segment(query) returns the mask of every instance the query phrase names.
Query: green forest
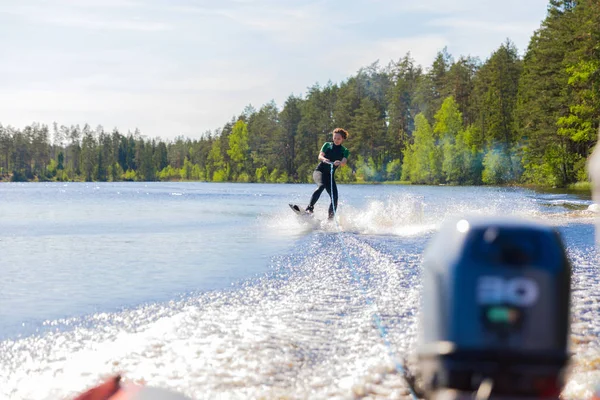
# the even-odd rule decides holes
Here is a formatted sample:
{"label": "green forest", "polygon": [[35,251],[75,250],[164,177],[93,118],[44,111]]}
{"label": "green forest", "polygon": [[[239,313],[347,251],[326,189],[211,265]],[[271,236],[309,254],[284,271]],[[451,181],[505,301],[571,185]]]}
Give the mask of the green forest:
{"label": "green forest", "polygon": [[106,131],[103,127],[32,124],[21,129],[0,124],[0,180],[25,181],[154,181],[191,180],[221,182],[309,182],[321,145],[330,139],[335,126],[347,129],[350,135],[345,144],[351,151],[348,167],[340,168],[336,175],[340,182],[370,182],[399,181],[421,184],[493,185],[520,184],[563,187],[587,181],[586,162],[597,140],[600,120],[600,2],[596,0],[550,0],[546,17],[531,38],[523,57],[509,38],[484,61],[468,56],[454,57],[443,48],[429,67],[416,65],[409,52],[385,67],[376,62],[340,83],[315,84],[302,96],[290,95],[281,107],[271,101],[258,109],[249,106],[218,130],[206,132],[199,138],[178,137],[169,141],[147,138],[139,131],[124,133],[116,129]]}

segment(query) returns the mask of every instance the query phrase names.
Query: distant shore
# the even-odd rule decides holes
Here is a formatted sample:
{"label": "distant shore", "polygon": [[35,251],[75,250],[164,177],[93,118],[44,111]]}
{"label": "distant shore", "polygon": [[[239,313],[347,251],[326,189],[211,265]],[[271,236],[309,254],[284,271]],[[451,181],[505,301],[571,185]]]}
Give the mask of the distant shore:
{"label": "distant shore", "polygon": [[[522,188],[552,193],[571,193],[580,195],[585,194],[591,195],[592,186],[591,182],[579,182],[577,183],[568,185],[567,187],[553,187],[537,185],[525,184],[491,185],[489,186],[498,186]],[[405,181],[380,181],[348,182],[339,181],[338,184],[365,185],[418,185]],[[81,180],[64,181],[52,180],[39,180],[37,177],[30,180],[17,182],[66,182],[86,182]],[[12,182],[12,174],[0,175],[0,183],[8,182]],[[167,182],[208,182],[197,180],[169,180]],[[121,180],[119,181],[92,181],[95,182],[135,182],[127,180]],[[423,185],[426,186],[464,186],[462,185],[444,184],[442,185]],[[164,182],[166,181],[134,181],[137,182]],[[221,182],[224,183],[239,183],[237,182]],[[262,182],[248,182],[251,183],[264,183]],[[475,185],[485,187],[486,185]],[[289,184],[294,182],[285,182]],[[472,185],[463,185],[466,186],[474,186]]]}

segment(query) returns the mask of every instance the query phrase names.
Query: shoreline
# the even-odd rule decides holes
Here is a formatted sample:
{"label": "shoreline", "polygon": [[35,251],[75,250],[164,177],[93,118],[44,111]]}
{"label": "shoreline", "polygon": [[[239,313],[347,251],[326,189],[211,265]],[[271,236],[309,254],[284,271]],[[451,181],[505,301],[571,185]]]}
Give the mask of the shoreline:
{"label": "shoreline", "polygon": [[[499,187],[528,189],[552,193],[587,194],[591,196],[592,186],[590,182],[579,182],[563,187],[549,186],[530,184],[513,184],[515,183],[500,185],[468,185],[446,184],[429,185],[427,184],[413,184],[407,181],[383,181],[361,182],[348,182],[338,181],[337,184],[348,185],[394,185],[405,186],[452,187]],[[140,183],[163,182],[168,182],[172,183],[183,182],[225,183],[235,184],[237,183],[254,184],[311,184],[312,182],[240,182],[230,181],[218,182],[198,180],[174,180],[134,181],[129,180],[107,181],[95,181],[73,180],[66,181],[52,180],[42,180],[36,179],[21,181],[12,181],[10,176],[0,176],[0,183],[81,183],[85,182],[94,183],[138,182]]]}

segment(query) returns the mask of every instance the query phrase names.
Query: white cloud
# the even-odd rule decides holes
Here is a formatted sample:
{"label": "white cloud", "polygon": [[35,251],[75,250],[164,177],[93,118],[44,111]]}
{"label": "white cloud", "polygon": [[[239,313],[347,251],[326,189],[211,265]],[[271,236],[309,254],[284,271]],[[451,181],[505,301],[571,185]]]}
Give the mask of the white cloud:
{"label": "white cloud", "polygon": [[458,18],[440,18],[431,20],[428,24],[430,26],[446,27],[458,30],[470,30],[477,32],[487,31],[501,33],[508,36],[516,34],[526,34],[530,35],[540,25],[531,22],[525,23],[501,22],[497,22],[479,19],[473,20]]}
{"label": "white cloud", "polygon": [[181,79],[174,79],[157,83],[156,88],[164,91],[175,92],[200,92],[204,91],[213,92],[245,92],[269,86],[272,82],[267,75],[261,76],[248,71],[234,76],[226,76],[222,74],[213,76],[193,77]]}
{"label": "white cloud", "polygon": [[329,55],[328,62],[343,66],[344,73],[348,76],[355,73],[359,69],[379,60],[381,66],[385,66],[391,61],[396,61],[404,56],[409,52],[416,63],[424,66],[428,66],[439,51],[447,45],[446,41],[443,37],[435,35],[425,35],[427,36],[415,37],[384,39],[373,42],[368,42],[352,43],[340,48],[333,49]]}
{"label": "white cloud", "polygon": [[150,137],[158,136],[171,137],[181,134],[191,137],[197,137],[209,129],[216,128],[229,121],[234,113],[225,106],[215,110],[214,103],[221,104],[232,102],[237,115],[247,103],[238,101],[224,93],[196,94],[173,93],[169,94],[148,94],[101,90],[90,93],[84,90],[55,91],[39,90],[24,90],[22,91],[10,91],[0,97],[0,109],[10,110],[11,121],[0,121],[6,125],[21,127],[33,122],[50,124],[55,121],[64,125],[88,123],[92,126],[103,125],[107,130],[116,127],[123,131],[140,128],[143,134]]}
{"label": "white cloud", "polygon": [[162,31],[172,29],[171,25],[160,22],[145,21],[139,20],[104,20],[81,15],[75,15],[67,16],[64,15],[60,16],[47,16],[38,19],[42,21],[63,26],[78,27],[88,29],[115,30],[148,31]]}
{"label": "white cloud", "polygon": [[451,14],[470,15],[491,15],[495,16],[508,15],[519,18],[529,18],[528,10],[545,10],[548,4],[548,0],[506,0],[499,2],[496,0],[423,0],[418,1],[402,0],[371,0],[370,2],[386,8],[390,10],[405,12],[416,12],[429,13],[435,15]]}
{"label": "white cloud", "polygon": [[60,26],[89,29],[123,30],[140,31],[164,31],[173,27],[165,22],[145,20],[141,16],[134,15],[124,18],[119,15],[114,15],[115,9],[118,14],[124,11],[118,7],[130,8],[135,3],[113,1],[103,6],[103,10],[99,10],[95,2],[87,2],[87,7],[83,7],[86,3],[64,2],[55,4],[39,3],[35,5],[19,4],[19,3],[8,6],[0,7],[0,13],[12,15],[37,23],[45,23]]}
{"label": "white cloud", "polygon": [[144,6],[144,2],[131,0],[54,0],[53,2],[56,6],[56,4],[60,4],[69,5],[82,8],[90,7],[101,8],[116,8],[139,7]]}
{"label": "white cloud", "polygon": [[378,1],[376,0],[373,2],[385,5],[386,6],[397,11],[408,12],[419,12],[442,13],[448,13],[465,11],[469,9],[469,2],[457,0],[452,1],[442,0],[432,0],[410,1],[396,1],[382,0]]}
{"label": "white cloud", "polygon": [[168,9],[182,13],[188,12],[203,16],[223,18],[226,28],[242,27],[251,32],[261,33],[268,36],[268,40],[284,43],[303,43],[311,40],[328,27],[328,18],[320,4],[310,3],[303,5],[292,5],[284,3],[257,2],[247,1],[235,1],[236,7],[178,6],[173,6]]}

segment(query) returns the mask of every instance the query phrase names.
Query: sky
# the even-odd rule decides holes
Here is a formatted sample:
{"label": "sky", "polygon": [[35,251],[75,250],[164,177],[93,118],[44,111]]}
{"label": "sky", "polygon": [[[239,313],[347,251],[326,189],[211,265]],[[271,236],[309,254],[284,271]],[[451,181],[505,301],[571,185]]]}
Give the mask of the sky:
{"label": "sky", "polygon": [[144,136],[171,139],[179,135],[195,139],[222,126],[251,104],[257,109],[273,99],[280,108],[290,95],[302,96],[313,84],[340,83],[377,60],[383,67],[410,52],[416,62],[427,70],[437,53],[445,47],[454,58],[470,55],[485,61],[508,37],[524,53],[532,35],[546,15],[548,0],[213,0],[0,0],[0,124],[21,128],[34,122],[63,125],[88,124],[110,130],[116,127],[123,133],[139,128]]}

